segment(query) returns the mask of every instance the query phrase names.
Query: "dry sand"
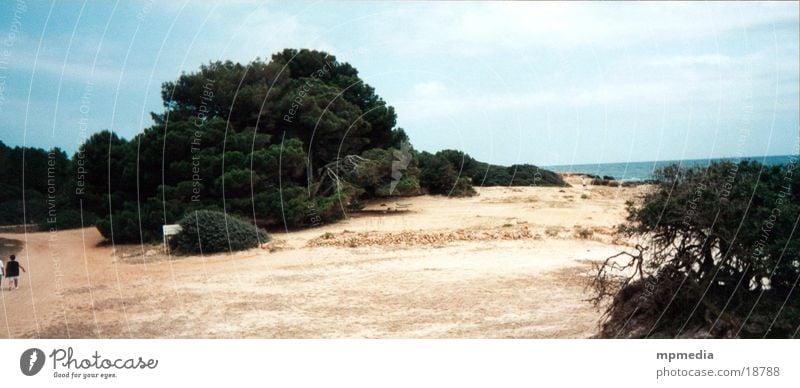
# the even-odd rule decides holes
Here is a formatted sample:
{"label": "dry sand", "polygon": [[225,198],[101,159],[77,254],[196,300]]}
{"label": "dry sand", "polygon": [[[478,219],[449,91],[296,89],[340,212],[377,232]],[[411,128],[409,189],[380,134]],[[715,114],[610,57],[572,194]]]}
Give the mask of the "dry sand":
{"label": "dry sand", "polygon": [[[381,203],[371,203],[366,214],[352,215],[343,222],[295,232],[274,234],[275,242],[264,248],[231,254],[185,257],[162,255],[156,246],[102,246],[101,235],[93,228],[52,233],[0,234],[3,238],[23,240],[25,248],[16,255],[29,272],[22,274],[20,289],[9,292],[4,278],[0,310],[0,337],[98,338],[352,338],[583,338],[595,334],[600,313],[585,300],[589,295],[586,283],[591,261],[602,259],[624,248],[616,244],[611,228],[625,219],[624,202],[647,188],[582,187],[579,182],[571,188],[480,188],[478,196],[469,198],[419,197],[401,200],[411,204],[409,210],[383,213]],[[375,239],[384,245],[366,245],[365,235]],[[578,228],[591,231],[591,237],[576,235]],[[455,233],[469,237],[449,241]],[[425,233],[431,241],[413,237]]]}

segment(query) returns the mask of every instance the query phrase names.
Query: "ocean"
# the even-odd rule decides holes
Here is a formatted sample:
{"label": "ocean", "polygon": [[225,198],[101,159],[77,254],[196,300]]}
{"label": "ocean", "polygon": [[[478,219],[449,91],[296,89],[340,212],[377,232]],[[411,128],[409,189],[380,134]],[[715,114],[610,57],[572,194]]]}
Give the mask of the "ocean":
{"label": "ocean", "polygon": [[561,172],[584,173],[599,176],[611,176],[619,180],[639,181],[644,180],[651,179],[653,171],[662,167],[673,164],[678,164],[685,167],[698,166],[705,166],[714,161],[722,161],[726,160],[736,162],[743,160],[754,160],[762,163],[766,165],[771,165],[788,164],[792,155],[781,155],[779,156],[771,156],[731,158],[703,159],[677,160],[634,162],[587,164],[559,165],[555,166],[541,166],[544,168],[556,172]]}

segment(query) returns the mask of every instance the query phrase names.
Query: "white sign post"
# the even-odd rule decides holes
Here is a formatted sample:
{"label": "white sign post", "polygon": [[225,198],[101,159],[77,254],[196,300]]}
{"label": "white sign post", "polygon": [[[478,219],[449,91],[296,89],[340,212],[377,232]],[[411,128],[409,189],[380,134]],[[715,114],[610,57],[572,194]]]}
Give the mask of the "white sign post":
{"label": "white sign post", "polygon": [[168,225],[162,225],[163,237],[163,241],[165,249],[165,252],[169,252],[169,247],[167,243],[168,237],[174,235],[178,234],[183,228],[178,224],[172,224]]}

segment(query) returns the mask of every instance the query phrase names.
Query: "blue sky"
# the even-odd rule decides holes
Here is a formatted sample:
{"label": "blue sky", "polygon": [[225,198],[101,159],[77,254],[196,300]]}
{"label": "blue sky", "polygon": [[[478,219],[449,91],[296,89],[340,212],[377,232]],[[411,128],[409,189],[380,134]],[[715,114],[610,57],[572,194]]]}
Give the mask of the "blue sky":
{"label": "blue sky", "polygon": [[322,2],[178,1],[166,5],[154,1],[26,2],[6,0],[0,6],[0,140],[10,145],[59,146],[72,153],[86,134],[108,128],[129,139],[150,124],[149,111],[161,111],[160,84],[211,60],[226,59],[245,62],[257,57],[265,58],[285,47],[323,49],[354,65],[381,96],[397,109],[399,125],[407,130],[416,148],[431,151],[447,148],[461,148],[479,159],[500,164],[529,163],[544,165],[798,153],[800,79],[798,3],[478,3]]}

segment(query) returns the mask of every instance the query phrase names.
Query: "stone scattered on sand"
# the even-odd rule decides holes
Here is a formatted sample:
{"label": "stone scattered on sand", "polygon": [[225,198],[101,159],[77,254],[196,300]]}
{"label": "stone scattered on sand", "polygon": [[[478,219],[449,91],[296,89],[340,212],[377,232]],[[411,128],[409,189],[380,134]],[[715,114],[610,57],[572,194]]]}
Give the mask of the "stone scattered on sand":
{"label": "stone scattered on sand", "polygon": [[488,230],[478,230],[460,229],[452,231],[429,231],[373,232],[357,232],[345,231],[339,234],[322,236],[309,241],[307,245],[311,247],[330,246],[344,246],[348,247],[371,246],[400,246],[425,245],[441,245],[458,241],[516,240],[523,239],[536,239],[541,237],[524,224],[518,227],[506,227]]}
{"label": "stone scattered on sand", "polygon": [[261,248],[269,251],[270,252],[274,252],[285,249],[287,248],[287,244],[286,240],[280,240],[276,239],[264,244],[262,244]]}

